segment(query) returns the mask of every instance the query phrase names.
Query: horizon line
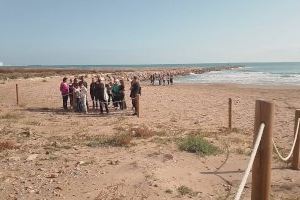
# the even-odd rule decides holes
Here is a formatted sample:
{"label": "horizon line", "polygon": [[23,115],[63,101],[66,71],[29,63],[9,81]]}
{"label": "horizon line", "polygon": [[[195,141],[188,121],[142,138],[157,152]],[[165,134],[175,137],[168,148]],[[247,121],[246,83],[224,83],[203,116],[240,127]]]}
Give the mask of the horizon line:
{"label": "horizon line", "polygon": [[212,62],[194,63],[161,63],[143,64],[37,64],[19,65],[15,65],[5,64],[2,62],[3,65],[0,65],[0,67],[21,67],[44,66],[138,66],[142,65],[144,66],[163,65],[187,65],[212,64],[244,64],[263,63],[300,63],[300,59],[299,61],[255,61],[237,62]]}

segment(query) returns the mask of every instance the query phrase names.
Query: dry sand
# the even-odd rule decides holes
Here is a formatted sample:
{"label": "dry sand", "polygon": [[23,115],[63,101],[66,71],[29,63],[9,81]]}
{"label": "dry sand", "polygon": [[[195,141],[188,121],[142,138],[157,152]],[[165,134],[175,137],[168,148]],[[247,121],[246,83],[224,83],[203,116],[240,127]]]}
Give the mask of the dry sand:
{"label": "dry sand", "polygon": [[[141,119],[131,115],[131,105],[127,94],[128,111],[122,112],[113,112],[108,115],[100,115],[96,113],[85,115],[61,111],[62,102],[58,89],[61,78],[55,77],[44,79],[12,80],[0,85],[0,142],[10,141],[11,149],[0,150],[0,199],[163,199],[232,199],[241,180],[248,161],[252,143],[255,99],[263,99],[274,101],[276,108],[274,138],[285,153],[290,149],[293,138],[294,115],[295,109],[300,107],[300,89],[296,87],[272,87],[229,85],[193,85],[151,86],[146,83],[142,83],[141,110]],[[290,165],[279,161],[274,153],[272,176],[272,199],[300,199],[300,172],[289,169]],[[213,156],[202,156],[178,150],[177,139],[191,133],[200,133],[212,143],[223,149],[223,153]],[[102,135],[109,137],[116,134],[131,133],[132,128],[139,128],[149,132],[150,137],[144,138],[134,137],[128,146],[123,147],[103,146],[89,146],[90,142]],[[233,98],[233,133],[227,130],[228,97]],[[15,83],[19,83],[20,95],[20,107],[15,106]],[[245,189],[244,199],[250,199],[251,175]],[[179,186],[185,186],[192,190],[181,196],[178,191]]]}

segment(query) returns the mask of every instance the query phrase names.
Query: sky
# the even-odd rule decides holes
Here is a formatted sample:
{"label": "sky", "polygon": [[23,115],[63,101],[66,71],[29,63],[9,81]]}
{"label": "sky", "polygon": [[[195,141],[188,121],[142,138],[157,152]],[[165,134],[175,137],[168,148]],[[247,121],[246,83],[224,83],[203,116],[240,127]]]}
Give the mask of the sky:
{"label": "sky", "polygon": [[269,62],[300,61],[300,0],[294,0],[164,0],[35,0],[0,0],[0,62],[9,65],[107,65],[138,64],[213,63],[244,62]]}

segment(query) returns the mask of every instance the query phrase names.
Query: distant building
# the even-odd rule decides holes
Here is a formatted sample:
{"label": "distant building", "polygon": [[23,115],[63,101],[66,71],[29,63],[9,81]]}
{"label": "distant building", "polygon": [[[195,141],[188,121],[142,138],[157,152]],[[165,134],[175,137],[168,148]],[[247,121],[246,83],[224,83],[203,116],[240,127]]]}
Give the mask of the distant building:
{"label": "distant building", "polygon": [[0,66],[3,66],[4,65],[3,62],[0,62]]}

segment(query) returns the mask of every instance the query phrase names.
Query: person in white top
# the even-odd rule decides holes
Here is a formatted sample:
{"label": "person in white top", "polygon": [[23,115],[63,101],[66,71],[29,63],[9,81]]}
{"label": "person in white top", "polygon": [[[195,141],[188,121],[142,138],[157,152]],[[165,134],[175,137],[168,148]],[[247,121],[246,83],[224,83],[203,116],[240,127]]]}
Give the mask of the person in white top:
{"label": "person in white top", "polygon": [[87,95],[88,91],[87,89],[82,82],[79,82],[80,92],[80,100],[82,111],[85,113],[87,113]]}

